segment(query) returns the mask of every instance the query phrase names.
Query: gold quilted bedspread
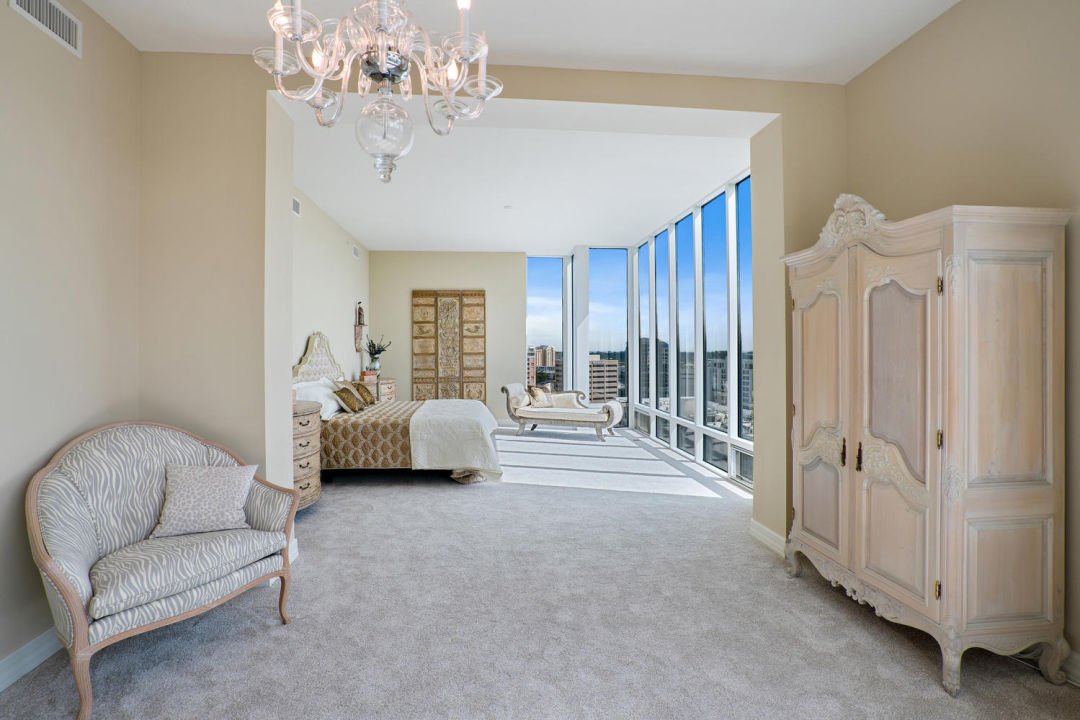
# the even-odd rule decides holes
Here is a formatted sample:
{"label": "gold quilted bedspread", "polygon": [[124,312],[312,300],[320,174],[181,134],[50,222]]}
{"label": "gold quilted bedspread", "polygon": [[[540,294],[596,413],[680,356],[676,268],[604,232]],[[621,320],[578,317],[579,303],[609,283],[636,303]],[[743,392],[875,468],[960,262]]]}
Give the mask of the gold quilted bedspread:
{"label": "gold quilted bedspread", "polygon": [[323,469],[374,469],[411,468],[410,419],[424,401],[390,401],[377,404],[357,413],[338,413],[322,424],[322,442],[321,461]]}

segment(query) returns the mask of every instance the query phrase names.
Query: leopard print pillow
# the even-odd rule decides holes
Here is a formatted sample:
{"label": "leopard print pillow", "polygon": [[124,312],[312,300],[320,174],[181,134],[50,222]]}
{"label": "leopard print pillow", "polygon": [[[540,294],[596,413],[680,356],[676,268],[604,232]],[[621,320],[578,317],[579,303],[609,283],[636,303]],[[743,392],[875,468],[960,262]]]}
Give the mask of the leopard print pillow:
{"label": "leopard print pillow", "polygon": [[249,528],[244,508],[257,466],[191,466],[166,463],[165,499],[159,522],[149,537],[165,537],[223,530]]}

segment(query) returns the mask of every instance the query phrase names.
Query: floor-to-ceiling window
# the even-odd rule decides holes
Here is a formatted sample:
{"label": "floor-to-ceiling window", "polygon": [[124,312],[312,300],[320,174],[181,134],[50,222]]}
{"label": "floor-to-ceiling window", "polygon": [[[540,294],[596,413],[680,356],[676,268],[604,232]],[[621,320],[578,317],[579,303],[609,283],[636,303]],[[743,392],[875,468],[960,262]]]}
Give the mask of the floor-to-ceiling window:
{"label": "floor-to-ceiling window", "polygon": [[722,193],[703,205],[701,210],[703,311],[704,329],[703,335],[704,375],[703,379],[704,425],[720,432],[720,436],[705,434],[703,438],[703,460],[723,471],[728,471],[728,443],[721,438],[729,432],[728,353],[729,344],[728,259],[726,193]]}
{"label": "floor-to-ceiling window", "polygon": [[588,267],[589,307],[588,336],[588,393],[590,401],[594,403],[616,400],[623,405],[624,412],[621,424],[626,425],[628,421],[628,357],[627,331],[628,311],[628,251],[624,248],[591,248],[589,252]]}
{"label": "floor-to-ceiling window", "polygon": [[751,486],[753,474],[753,342],[751,198],[749,174],[742,174],[681,214],[637,248],[637,273],[633,273],[630,294],[637,306],[638,343],[634,347],[636,367],[632,426],[646,433],[650,426],[658,440]]}
{"label": "floor-to-ceiling window", "polygon": [[528,257],[527,262],[527,305],[526,328],[527,355],[526,360],[526,383],[531,386],[550,386],[557,391],[565,388],[564,377],[563,336],[564,261],[563,257]]}
{"label": "floor-to-ceiling window", "polygon": [[[637,283],[638,287],[637,298],[637,329],[638,347],[637,364],[637,389],[636,398],[639,403],[649,405],[651,385],[651,331],[650,276],[649,243],[643,243],[637,250]],[[636,418],[635,428],[646,433],[650,433],[649,414],[638,414]]]}
{"label": "floor-to-ceiling window", "polygon": [[[738,277],[738,325],[739,357],[738,383],[739,437],[752,442],[754,435],[753,412],[753,359],[752,248],[751,203],[751,182],[749,176],[736,184],[736,232]],[[752,455],[739,449],[738,475],[743,480],[752,483]]]}
{"label": "floor-to-ceiling window", "polygon": [[[654,285],[655,289],[654,298],[656,334],[655,345],[655,383],[656,409],[664,413],[670,413],[670,359],[669,355],[670,333],[670,302],[669,293],[670,285],[669,270],[668,231],[664,230],[655,236],[653,241],[654,251]],[[666,440],[668,423],[657,424],[657,436]],[[666,429],[661,434],[661,427]]]}

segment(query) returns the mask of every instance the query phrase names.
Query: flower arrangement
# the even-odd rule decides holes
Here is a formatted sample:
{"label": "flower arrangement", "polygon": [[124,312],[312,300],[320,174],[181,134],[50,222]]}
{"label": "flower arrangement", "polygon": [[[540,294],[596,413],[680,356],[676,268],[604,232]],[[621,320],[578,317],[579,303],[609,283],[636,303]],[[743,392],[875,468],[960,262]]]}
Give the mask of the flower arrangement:
{"label": "flower arrangement", "polygon": [[365,347],[366,351],[371,358],[375,359],[388,350],[392,343],[389,341],[385,341],[382,335],[377,343],[369,336]]}

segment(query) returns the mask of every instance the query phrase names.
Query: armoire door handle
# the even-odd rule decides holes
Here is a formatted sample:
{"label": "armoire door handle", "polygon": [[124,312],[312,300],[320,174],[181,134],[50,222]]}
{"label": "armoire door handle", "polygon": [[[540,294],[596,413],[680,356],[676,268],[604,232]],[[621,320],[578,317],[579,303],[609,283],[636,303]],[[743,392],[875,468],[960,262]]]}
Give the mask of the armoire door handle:
{"label": "armoire door handle", "polygon": [[862,451],[861,440],[858,445],[856,461],[856,466],[855,468],[857,472],[862,472]]}
{"label": "armoire door handle", "polygon": [[842,444],[840,456],[840,466],[843,467],[846,465],[846,438],[842,438]]}

